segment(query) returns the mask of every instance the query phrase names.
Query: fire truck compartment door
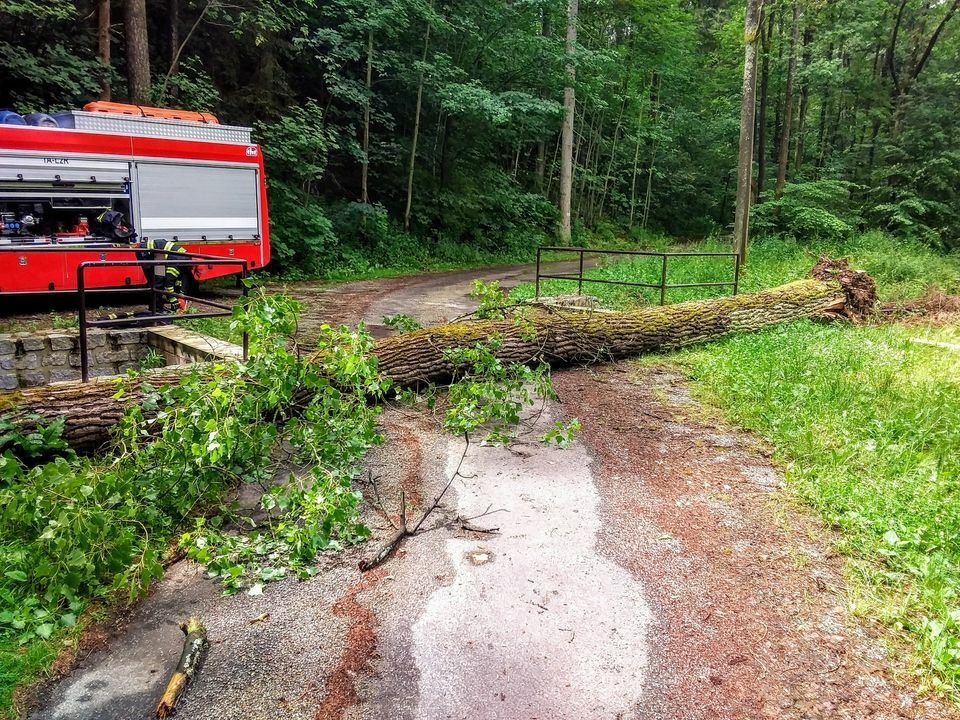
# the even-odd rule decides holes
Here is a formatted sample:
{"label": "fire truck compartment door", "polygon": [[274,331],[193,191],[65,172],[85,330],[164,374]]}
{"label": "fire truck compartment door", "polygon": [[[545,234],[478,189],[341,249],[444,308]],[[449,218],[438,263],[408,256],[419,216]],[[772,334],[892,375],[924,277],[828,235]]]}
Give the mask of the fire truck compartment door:
{"label": "fire truck compartment door", "polygon": [[87,183],[119,185],[129,180],[130,172],[129,162],[120,161],[98,160],[72,157],[44,156],[0,155],[0,184],[8,188],[16,188],[21,183],[25,185],[68,183],[80,184]]}
{"label": "fire truck compartment door", "polygon": [[258,177],[256,168],[138,162],[135,185],[138,201],[139,226],[138,231],[141,237],[186,240],[254,239],[260,236]]}

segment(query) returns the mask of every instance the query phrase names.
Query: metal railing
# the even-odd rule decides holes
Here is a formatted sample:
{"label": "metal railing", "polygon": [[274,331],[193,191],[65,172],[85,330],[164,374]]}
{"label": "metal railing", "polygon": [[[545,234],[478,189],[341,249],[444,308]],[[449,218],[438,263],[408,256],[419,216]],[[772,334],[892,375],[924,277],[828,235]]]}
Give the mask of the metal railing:
{"label": "metal railing", "polygon": [[[543,246],[537,248],[536,273],[536,288],[535,297],[540,298],[541,279],[551,279],[577,281],[577,294],[582,295],[584,283],[594,283],[654,289],[660,290],[660,305],[665,305],[667,289],[706,287],[731,287],[733,296],[737,294],[739,287],[740,257],[737,253],[711,252],[667,252],[597,249],[577,247]],[[616,255],[661,258],[661,271],[659,283],[644,283],[588,277],[584,276],[584,261],[586,255]],[[733,279],[729,282],[715,282],[667,284],[668,260],[672,258],[690,258],[692,257],[725,257],[733,259]],[[573,253],[579,255],[579,269],[577,273],[557,273],[551,274],[541,272],[542,252]]]}
{"label": "metal railing", "polygon": [[[77,266],[77,285],[79,297],[79,344],[82,382],[87,382],[89,378],[88,334],[89,328],[114,328],[137,327],[171,323],[176,320],[190,320],[233,316],[233,307],[206,299],[175,292],[169,292],[157,286],[154,274],[147,271],[159,267],[192,268],[202,266],[235,266],[240,268],[241,280],[248,277],[248,261],[176,251],[156,251],[137,250],[151,253],[154,259],[108,260],[84,261]],[[149,313],[137,313],[132,316],[91,320],[87,318],[87,296],[91,291],[97,294],[150,293]],[[86,288],[87,271],[114,267],[138,267],[143,269],[148,286],[131,286],[98,288]],[[178,314],[158,312],[160,297],[181,299],[199,305],[217,308],[213,311]],[[244,330],[242,341],[243,359],[247,360],[249,347],[248,334]],[[243,296],[247,297],[248,291],[246,283],[241,282]],[[156,259],[156,255],[163,255],[165,259]]]}

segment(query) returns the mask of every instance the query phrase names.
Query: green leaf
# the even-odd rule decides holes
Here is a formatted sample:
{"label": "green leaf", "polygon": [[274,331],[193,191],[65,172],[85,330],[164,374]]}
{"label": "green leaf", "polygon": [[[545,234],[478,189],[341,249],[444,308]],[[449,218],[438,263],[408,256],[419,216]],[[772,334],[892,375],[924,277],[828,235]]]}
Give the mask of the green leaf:
{"label": "green leaf", "polygon": [[53,632],[55,628],[54,623],[44,623],[37,626],[35,630],[36,635],[43,639],[49,639]]}

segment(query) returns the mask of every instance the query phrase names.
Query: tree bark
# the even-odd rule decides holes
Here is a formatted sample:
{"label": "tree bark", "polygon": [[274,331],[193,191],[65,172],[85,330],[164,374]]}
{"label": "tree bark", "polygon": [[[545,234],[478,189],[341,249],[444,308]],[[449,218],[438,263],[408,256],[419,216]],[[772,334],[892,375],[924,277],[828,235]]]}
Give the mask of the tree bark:
{"label": "tree bark", "polygon": [[734,251],[739,255],[741,264],[745,264],[747,257],[747,248],[749,236],[749,217],[751,202],[753,163],[753,137],[755,122],[757,59],[757,38],[759,21],[758,12],[758,0],[747,0],[747,9],[745,23],[745,54],[738,162],[737,196],[734,227]]}
{"label": "tree bark", "polygon": [[[164,85],[172,77],[176,76],[179,70],[180,43],[179,20],[179,16],[180,0],[168,0],[168,20],[169,24],[168,47],[170,62],[167,76],[164,81]],[[179,91],[178,87],[174,86],[170,93],[171,97],[175,99]]]}
{"label": "tree bark", "polygon": [[[504,341],[495,354],[503,361],[526,363],[542,358],[553,366],[589,364],[650,352],[666,350],[832,311],[843,312],[849,308],[843,288],[831,280],[808,279],[751,294],[643,308],[620,313],[593,313],[569,310],[533,311],[529,316],[532,325],[511,320],[476,320],[441,325],[378,340],[373,349],[382,373],[400,387],[413,387],[449,380],[456,368],[446,359],[446,350],[473,346],[498,334]],[[116,377],[96,379],[88,383],[68,382],[0,395],[0,414],[30,423],[34,414],[48,421],[61,417],[65,419],[64,439],[79,451],[103,447],[128,406],[140,403],[146,393],[143,384],[158,388],[177,383],[185,371],[182,366],[155,370],[140,378],[127,380],[119,397]]]}
{"label": "tree bark", "polygon": [[208,645],[206,630],[200,618],[193,616],[179,626],[185,636],[184,644],[179,662],[169,680],[163,696],[157,706],[155,713],[158,720],[165,720],[175,714],[178,701],[202,664],[205,651]]}
{"label": "tree bark", "polygon": [[602,137],[604,122],[604,110],[598,110],[594,117],[595,124],[590,125],[586,153],[583,163],[575,162],[572,170],[575,174],[578,167],[582,167],[578,197],[577,213],[582,219],[582,209],[587,198],[588,182],[591,176],[590,167],[591,161],[594,157],[595,148],[598,152],[598,138]]}
{"label": "tree bark", "polygon": [[370,123],[372,96],[372,66],[374,47],[374,37],[373,30],[369,29],[368,34],[366,72],[366,85],[367,95],[364,107],[363,132],[362,138],[363,156],[361,171],[361,203],[369,204],[369,191],[368,187],[369,171],[369,157]]}
{"label": "tree bark", "polygon": [[775,197],[780,200],[784,191],[789,163],[790,141],[793,115],[794,89],[797,60],[797,48],[799,41],[800,12],[798,0],[794,0],[792,6],[793,18],[790,51],[788,63],[783,115],[783,121],[778,154],[778,168],[775,192]]}
{"label": "tree bark", "polygon": [[[199,14],[181,42],[179,35],[179,0],[170,0],[169,10],[170,16],[170,65],[158,92],[158,97],[162,100],[166,99],[167,87],[170,80],[179,70],[179,62],[181,54],[208,12],[215,4],[217,0],[209,0]],[[272,86],[272,71],[273,65],[271,44],[264,43],[258,83],[261,87],[268,88]],[[180,91],[175,85],[170,94],[175,99]]]}
{"label": "tree bark", "polygon": [[151,101],[150,87],[151,83],[149,48],[145,0],[125,0],[125,33],[128,86],[128,97],[133,104],[149,105]]}
{"label": "tree bark", "polygon": [[572,236],[571,210],[573,177],[573,149],[574,117],[576,102],[574,85],[576,76],[575,59],[577,34],[578,0],[569,0],[568,5],[566,48],[566,70],[567,82],[564,92],[564,119],[562,128],[561,169],[559,198],[560,222],[560,240],[562,244],[570,244]]}
{"label": "tree bark", "polygon": [[[536,171],[536,188],[540,193],[544,193],[545,187],[546,165],[546,138],[541,137],[537,144]],[[541,24],[541,35],[545,38],[549,38],[551,34],[551,29],[548,8],[546,3],[541,10],[542,17]],[[540,90],[540,97],[544,98],[544,91]]]}
{"label": "tree bark", "polygon": [[632,174],[630,209],[628,229],[633,230],[636,202],[636,188],[639,165],[639,159],[642,142],[641,130],[643,125],[644,95],[650,91],[646,90],[640,98],[640,106],[637,123],[635,150],[634,154]]}
{"label": "tree bark", "polygon": [[98,0],[98,57],[103,68],[104,76],[101,84],[100,101],[111,101],[112,86],[111,79],[112,72],[111,61],[111,39],[110,35],[111,23],[111,0]]}
{"label": "tree bark", "polygon": [[769,81],[770,48],[773,34],[773,26],[772,17],[762,12],[761,31],[763,53],[760,76],[760,92],[758,116],[756,131],[758,135],[756,144],[757,160],[758,167],[756,184],[757,190],[756,194],[757,200],[765,189],[767,150],[766,146]]}
{"label": "tree bark", "polygon": [[623,115],[627,102],[625,94],[615,129],[610,156],[604,178],[601,196],[599,204],[598,217],[602,218],[609,185],[612,178],[612,171],[616,156],[617,147],[622,123]]}
{"label": "tree bark", "polygon": [[916,44],[910,58],[915,60],[911,66],[902,70],[897,67],[896,54],[898,36],[902,23],[907,0],[901,0],[887,52],[887,60],[889,72],[892,81],[893,141],[900,137],[905,123],[907,101],[912,91],[914,84],[924,69],[945,28],[960,9],[960,0],[954,0],[947,6],[947,10],[926,43],[922,53],[917,57],[920,50],[920,38],[915,39]]}
{"label": "tree bark", "polygon": [[799,173],[802,168],[805,142],[806,122],[809,104],[809,81],[805,76],[811,62],[811,44],[813,40],[813,28],[809,27],[804,30],[803,43],[803,61],[804,75],[802,79],[796,137],[795,145],[794,172]]}
{"label": "tree bark", "polygon": [[[415,120],[412,138],[408,174],[406,203],[404,217],[404,228],[409,231],[411,218],[414,184],[414,173],[420,125],[425,74],[423,66],[419,75],[415,112]],[[430,23],[428,19],[425,30],[424,43],[421,64],[425,65],[428,56],[430,33]]]}

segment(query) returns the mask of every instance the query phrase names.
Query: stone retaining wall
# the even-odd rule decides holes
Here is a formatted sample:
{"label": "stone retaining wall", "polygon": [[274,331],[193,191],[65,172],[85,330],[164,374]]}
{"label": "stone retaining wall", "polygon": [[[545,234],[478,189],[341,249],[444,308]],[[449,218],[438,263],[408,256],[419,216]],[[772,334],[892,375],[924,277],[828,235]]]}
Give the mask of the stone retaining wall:
{"label": "stone retaining wall", "polygon": [[[51,332],[0,334],[0,391],[43,385],[53,382],[80,379],[80,358],[78,333]],[[106,376],[126,373],[127,369],[134,368],[149,352],[148,332],[138,329],[109,330],[91,330],[88,334],[88,355],[91,376]]]}

